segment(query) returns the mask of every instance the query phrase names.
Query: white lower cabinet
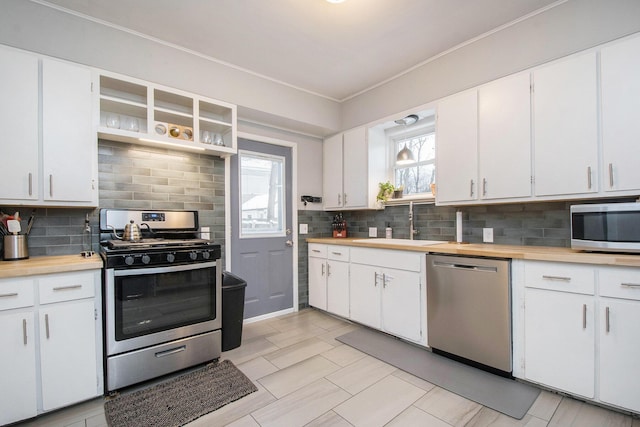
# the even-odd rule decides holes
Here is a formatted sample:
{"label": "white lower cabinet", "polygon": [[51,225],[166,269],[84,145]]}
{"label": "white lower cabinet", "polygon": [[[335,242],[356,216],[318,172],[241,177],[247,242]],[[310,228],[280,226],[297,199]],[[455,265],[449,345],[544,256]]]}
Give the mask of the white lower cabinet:
{"label": "white lower cabinet", "polygon": [[[520,351],[522,371],[514,375],[552,388],[635,412],[640,412],[640,384],[637,380],[640,374],[640,268],[617,267],[549,262],[527,261],[514,265],[514,295],[521,295],[522,303],[514,302],[514,307],[521,307],[522,313],[516,314],[514,346],[516,352]],[[523,270],[518,272],[519,264]]]}
{"label": "white lower cabinet", "polygon": [[393,250],[364,248],[351,248],[350,312],[352,320],[414,342],[426,345],[425,327],[426,311],[426,257],[424,253]]}
{"label": "white lower cabinet", "polygon": [[0,425],[8,424],[24,419],[33,417],[37,415],[36,386],[36,355],[34,319],[33,310],[23,311],[13,311],[7,314],[0,312],[0,341],[4,347],[0,354],[0,374],[2,385],[0,389]]}
{"label": "white lower cabinet", "polygon": [[343,317],[349,317],[349,247],[331,245],[309,244],[309,280],[309,305]]}
{"label": "white lower cabinet", "polygon": [[78,272],[0,279],[0,341],[4,348],[0,355],[0,375],[2,382],[0,389],[0,425],[33,417],[41,413],[93,398],[103,393],[102,364],[101,318],[98,314],[101,308],[100,291],[101,287],[100,270],[90,270]]}

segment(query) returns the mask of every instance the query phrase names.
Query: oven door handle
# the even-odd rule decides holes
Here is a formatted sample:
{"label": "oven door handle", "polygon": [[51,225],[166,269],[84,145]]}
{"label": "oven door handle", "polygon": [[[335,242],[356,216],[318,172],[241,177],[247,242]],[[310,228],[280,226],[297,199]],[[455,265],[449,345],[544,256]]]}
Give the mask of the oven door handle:
{"label": "oven door handle", "polygon": [[130,269],[114,270],[114,276],[120,277],[125,276],[145,275],[152,274],[166,273],[184,271],[196,270],[206,268],[215,267],[217,264],[217,260],[212,262],[201,263],[162,267],[156,267],[137,269]]}

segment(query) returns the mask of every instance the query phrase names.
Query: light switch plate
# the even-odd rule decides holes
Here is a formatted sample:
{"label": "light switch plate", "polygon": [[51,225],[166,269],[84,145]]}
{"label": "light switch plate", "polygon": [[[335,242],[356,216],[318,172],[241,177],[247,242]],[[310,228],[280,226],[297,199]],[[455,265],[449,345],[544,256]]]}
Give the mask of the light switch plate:
{"label": "light switch plate", "polygon": [[299,234],[308,234],[308,224],[299,224]]}
{"label": "light switch plate", "polygon": [[369,237],[377,237],[377,228],[375,227],[369,227]]}
{"label": "light switch plate", "polygon": [[487,243],[491,243],[494,241],[493,238],[493,228],[483,228],[483,242]]}

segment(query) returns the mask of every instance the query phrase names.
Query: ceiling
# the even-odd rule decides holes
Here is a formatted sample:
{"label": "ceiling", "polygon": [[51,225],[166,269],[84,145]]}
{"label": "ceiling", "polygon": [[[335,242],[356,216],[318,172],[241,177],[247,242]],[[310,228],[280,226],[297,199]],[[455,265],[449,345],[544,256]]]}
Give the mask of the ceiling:
{"label": "ceiling", "polygon": [[337,101],[343,101],[396,77],[406,71],[453,48],[538,11],[566,1],[550,0],[348,0],[338,5],[322,0],[39,0],[43,4],[48,4],[201,54],[215,61]]}

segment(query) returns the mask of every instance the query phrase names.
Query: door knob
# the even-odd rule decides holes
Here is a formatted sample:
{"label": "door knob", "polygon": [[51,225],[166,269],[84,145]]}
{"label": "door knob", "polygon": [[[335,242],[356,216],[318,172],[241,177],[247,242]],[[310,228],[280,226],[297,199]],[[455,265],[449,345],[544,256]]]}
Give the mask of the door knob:
{"label": "door knob", "polygon": [[288,240],[285,242],[286,246],[291,247],[293,247],[294,244],[292,240]]}

